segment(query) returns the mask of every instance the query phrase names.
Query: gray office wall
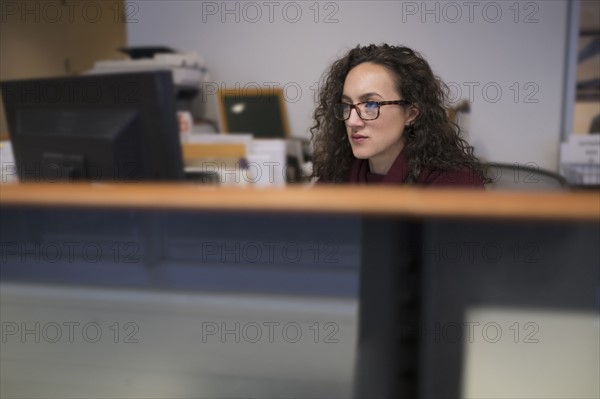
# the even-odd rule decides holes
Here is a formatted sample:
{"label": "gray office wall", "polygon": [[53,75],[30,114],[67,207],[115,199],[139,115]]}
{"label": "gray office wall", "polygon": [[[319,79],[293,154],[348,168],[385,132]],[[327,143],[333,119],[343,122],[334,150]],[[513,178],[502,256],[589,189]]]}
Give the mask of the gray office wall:
{"label": "gray office wall", "polygon": [[[292,135],[307,137],[314,105],[314,95],[321,76],[331,62],[355,45],[377,43],[403,44],[421,51],[438,75],[450,85],[453,99],[471,99],[470,140],[479,155],[489,160],[534,165],[552,170],[558,170],[558,148],[561,134],[568,14],[566,1],[459,1],[455,2],[369,1],[274,1],[270,2],[210,1],[129,1],[128,45],[161,44],[188,51],[198,51],[205,57],[210,73],[210,91],[216,87],[267,88],[276,84],[286,89],[286,97]],[[207,94],[208,115],[215,118],[214,95]]]}

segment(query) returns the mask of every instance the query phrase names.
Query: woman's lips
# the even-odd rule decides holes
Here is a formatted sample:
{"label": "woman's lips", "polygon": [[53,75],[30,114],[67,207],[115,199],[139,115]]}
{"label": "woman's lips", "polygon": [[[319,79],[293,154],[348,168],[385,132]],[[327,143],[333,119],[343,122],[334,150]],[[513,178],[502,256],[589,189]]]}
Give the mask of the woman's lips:
{"label": "woman's lips", "polygon": [[353,142],[357,143],[361,143],[365,141],[368,137],[360,134],[351,134],[351,138]]}

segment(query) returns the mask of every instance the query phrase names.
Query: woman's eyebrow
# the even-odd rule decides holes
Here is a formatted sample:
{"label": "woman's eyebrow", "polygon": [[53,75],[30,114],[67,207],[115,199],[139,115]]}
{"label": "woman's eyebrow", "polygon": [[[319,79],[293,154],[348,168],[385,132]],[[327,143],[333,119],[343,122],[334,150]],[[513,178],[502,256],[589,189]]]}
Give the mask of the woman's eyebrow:
{"label": "woman's eyebrow", "polygon": [[[366,101],[376,96],[380,98],[382,98],[382,96],[375,92],[370,92],[360,95],[358,98],[359,101]],[[343,101],[344,100],[352,101],[352,99],[348,96],[344,94],[342,96]]]}
{"label": "woman's eyebrow", "polygon": [[365,101],[372,98],[372,97],[376,96],[382,98],[378,93],[374,92],[370,92],[368,93],[362,94],[359,98],[360,101]]}

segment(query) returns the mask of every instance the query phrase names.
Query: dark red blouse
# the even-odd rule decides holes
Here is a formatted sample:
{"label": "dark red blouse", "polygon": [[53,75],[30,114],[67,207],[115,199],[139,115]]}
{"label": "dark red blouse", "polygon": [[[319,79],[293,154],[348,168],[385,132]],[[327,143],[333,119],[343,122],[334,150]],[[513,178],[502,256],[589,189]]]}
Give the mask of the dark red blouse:
{"label": "dark red blouse", "polygon": [[[378,175],[370,172],[368,160],[358,159],[354,159],[349,179],[349,183],[367,184],[401,184],[405,183],[408,176],[408,160],[403,150],[399,155],[386,175]],[[467,168],[453,170],[430,170],[426,169],[422,170],[417,180],[417,185],[430,186],[454,186],[478,188],[484,189],[483,182],[477,173]]]}

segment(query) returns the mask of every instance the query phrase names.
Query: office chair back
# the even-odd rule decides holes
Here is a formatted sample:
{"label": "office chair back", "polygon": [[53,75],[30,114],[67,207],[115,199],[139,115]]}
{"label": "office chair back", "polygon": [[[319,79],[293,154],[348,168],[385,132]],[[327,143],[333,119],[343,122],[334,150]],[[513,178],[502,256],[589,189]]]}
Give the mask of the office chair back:
{"label": "office chair back", "polygon": [[542,169],[536,166],[521,165],[517,163],[513,164],[497,163],[486,163],[484,166],[487,176],[493,181],[486,186],[486,189],[496,191],[501,190],[524,191],[567,191],[569,186],[565,178],[556,173]]}

